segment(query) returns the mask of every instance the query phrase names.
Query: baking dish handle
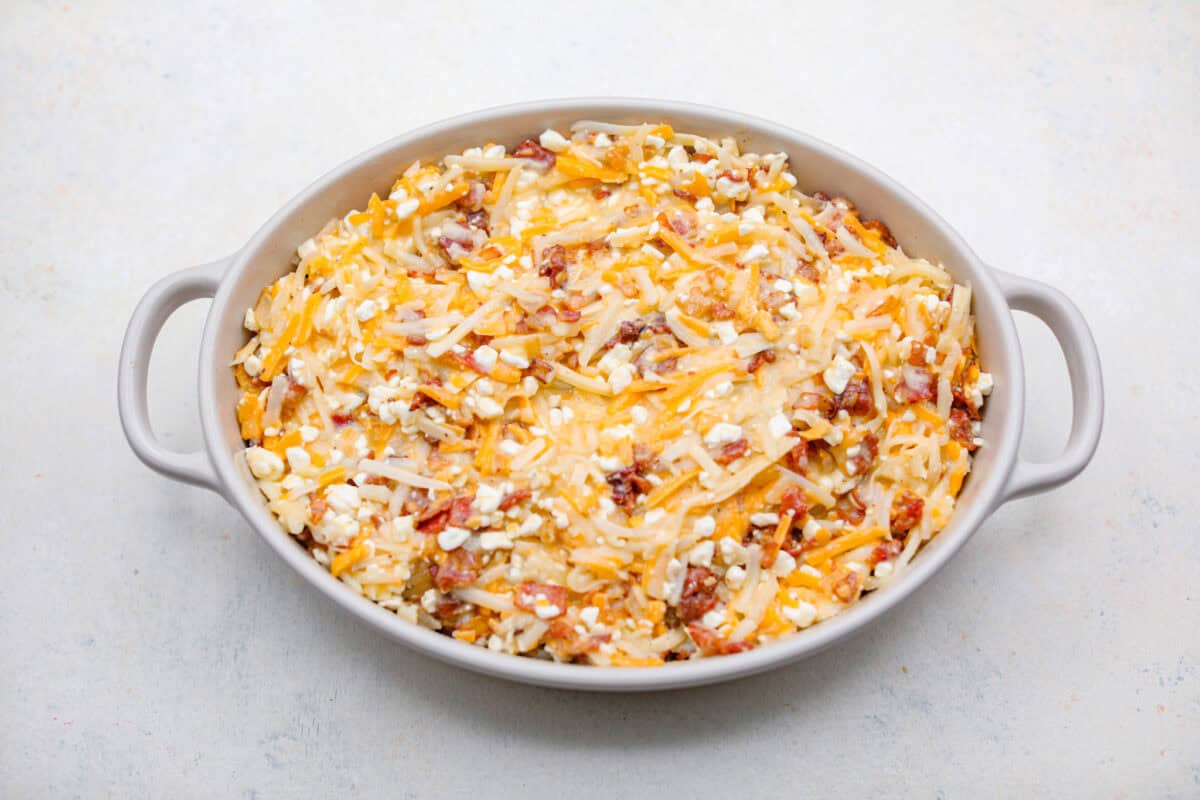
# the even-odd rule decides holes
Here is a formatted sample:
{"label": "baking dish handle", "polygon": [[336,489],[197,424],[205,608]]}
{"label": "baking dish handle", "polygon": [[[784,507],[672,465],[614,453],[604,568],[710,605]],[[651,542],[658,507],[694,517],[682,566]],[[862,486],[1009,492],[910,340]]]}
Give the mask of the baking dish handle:
{"label": "baking dish handle", "polygon": [[1036,463],[1019,459],[1003,493],[1004,501],[1010,500],[1049,490],[1065,483],[1077,476],[1089,463],[1098,444],[1102,428],[1104,405],[1101,367],[1097,348],[1086,321],[1077,307],[1061,292],[1047,284],[993,269],[1010,308],[1032,314],[1044,322],[1055,336],[1063,352],[1068,369],[1073,409],[1072,425],[1065,450],[1058,458],[1046,463]]}
{"label": "baking dish handle", "polygon": [[147,402],[147,384],[150,359],[154,344],[166,320],[179,308],[192,300],[213,297],[230,259],[178,271],[160,280],[150,288],[134,310],[123,341],[118,372],[118,406],[121,423],[130,446],[139,459],[153,470],[173,479],[221,492],[221,485],[205,452],[178,453],[164,448],[155,435],[150,424]]}

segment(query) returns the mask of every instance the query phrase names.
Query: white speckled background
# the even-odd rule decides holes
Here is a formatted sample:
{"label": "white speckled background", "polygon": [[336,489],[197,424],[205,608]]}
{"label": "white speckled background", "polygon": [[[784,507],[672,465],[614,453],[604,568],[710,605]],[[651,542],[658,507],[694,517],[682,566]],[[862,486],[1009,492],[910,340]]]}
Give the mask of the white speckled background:
{"label": "white speckled background", "polygon": [[[1194,239],[1200,224],[1200,5],[1041,3],[987,11],[959,1],[870,11],[853,4],[649,3],[391,3],[6,3],[0,24],[0,336],[5,342],[0,471],[0,795],[7,797],[320,797],[342,793],[393,798],[607,796],[721,796],[1186,798],[1200,796],[1200,432],[1195,325],[1200,288]],[[714,688],[648,696],[592,696],[512,686],[432,663],[350,623],[285,567],[217,496],[161,479],[133,459],[117,426],[115,356],[126,320],[141,292],[164,273],[231,253],[284,201],[329,167],[399,132],[461,111],[537,97],[612,93],[674,97],[740,109],[804,129],[876,164],[940,210],[988,262],[1053,283],[1074,297],[1096,330],[1108,381],[1107,431],[1091,469],[1062,490],[1002,508],[946,570],[899,611],[845,646],[764,676]],[[151,410],[162,436],[182,449],[199,443],[193,376],[202,302],[172,319],[155,354]],[[1065,438],[1069,402],[1061,358],[1044,328],[1023,320],[1031,384],[1027,455],[1052,456]]]}

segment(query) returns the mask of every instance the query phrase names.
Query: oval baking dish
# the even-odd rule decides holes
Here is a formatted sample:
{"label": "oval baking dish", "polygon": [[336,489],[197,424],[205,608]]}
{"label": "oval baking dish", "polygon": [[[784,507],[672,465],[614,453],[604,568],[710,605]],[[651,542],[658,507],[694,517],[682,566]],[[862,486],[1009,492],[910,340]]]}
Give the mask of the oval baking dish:
{"label": "oval baking dish", "polygon": [[[748,675],[807,656],[855,632],[906,597],[946,562],[994,509],[1007,500],[1052,488],[1076,476],[1089,462],[1099,439],[1103,413],[1101,374],[1095,345],[1080,313],[1060,292],[1037,282],[987,268],[948,225],[913,196],[874,169],[823,143],[778,125],[731,112],[662,100],[582,99],[531,103],[479,112],[434,124],[386,143],[344,164],[305,190],[280,211],[239,252],[223,260],[172,274],[151,288],[132,315],[121,355],[118,386],[121,421],[134,452],[150,467],[170,477],[217,491],[239,510],[277,554],[343,609],[411,647],[458,666],[517,681],[566,688],[624,691],[687,687]],[[386,193],[399,168],[417,159],[434,161],[482,141],[518,142],[547,128],[565,128],[580,118],[619,123],[659,122],[702,134],[735,137],[746,151],[787,153],[800,188],[848,196],[869,216],[882,219],[908,254],[943,264],[957,282],[972,286],[980,360],[996,378],[982,428],[988,446],[979,451],[950,523],[922,549],[905,573],[840,614],[791,637],[731,656],[684,661],[651,668],[586,666],[515,657],[472,646],[403,620],[339,582],[278,525],[239,454],[244,446],[234,411],[239,389],[229,369],[229,357],[244,341],[243,314],[264,287],[290,270],[296,246],[329,219],[343,215],[373,192]],[[166,318],[182,304],[201,297],[213,297],[203,335],[199,366],[199,401],[206,448],[186,455],[167,451],[153,437],[146,411],[146,379],[153,342]],[[1020,347],[1011,313],[1015,309],[1035,314],[1053,330],[1067,358],[1073,399],[1073,422],[1065,453],[1049,464],[1028,463],[1017,457],[1023,423],[1024,381]]]}

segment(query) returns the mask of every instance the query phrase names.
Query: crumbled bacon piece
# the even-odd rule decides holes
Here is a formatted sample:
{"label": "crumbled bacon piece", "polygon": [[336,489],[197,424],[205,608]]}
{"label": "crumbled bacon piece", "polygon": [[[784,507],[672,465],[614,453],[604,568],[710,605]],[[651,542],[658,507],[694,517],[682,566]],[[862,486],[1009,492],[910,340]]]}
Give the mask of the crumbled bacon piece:
{"label": "crumbled bacon piece", "polygon": [[511,152],[514,157],[533,160],[544,170],[554,166],[556,159],[555,153],[544,148],[536,141],[532,139],[526,139]]}
{"label": "crumbled bacon piece", "polygon": [[873,549],[870,555],[865,561],[872,566],[881,562],[889,561],[899,554],[903,548],[903,544],[900,540],[894,539],[887,539]]}
{"label": "crumbled bacon piece", "polygon": [[[478,212],[483,206],[484,197],[487,191],[487,187],[482,181],[471,181],[468,185],[468,193],[457,201],[456,205],[466,211],[473,212]],[[470,219],[470,214],[468,214],[468,219]]]}
{"label": "crumbled bacon piece", "polygon": [[873,434],[868,434],[858,445],[853,455],[847,457],[846,469],[847,475],[864,475],[876,459],[878,454],[878,437]]}
{"label": "crumbled bacon piece", "polygon": [[905,534],[921,522],[925,501],[920,497],[906,490],[894,498],[890,512],[890,527],[893,534]]}
{"label": "crumbled bacon piece", "polygon": [[543,250],[538,270],[538,274],[549,279],[552,286],[557,287],[561,286],[565,280],[564,275],[567,263],[567,254],[564,246],[555,244]]}
{"label": "crumbled bacon piece", "polygon": [[789,469],[802,475],[806,473],[808,466],[808,455],[809,443],[802,440],[791,449],[783,458],[784,465]]}
{"label": "crumbled bacon piece", "polygon": [[427,505],[417,516],[415,527],[420,531],[427,534],[437,534],[444,530],[448,525],[461,526],[465,525],[470,516],[470,509],[474,494],[455,497],[453,496],[443,498]]}
{"label": "crumbled bacon piece", "polygon": [[744,437],[722,445],[713,457],[714,461],[723,466],[728,464],[740,458],[749,451],[749,441]]}
{"label": "crumbled bacon piece", "polygon": [[501,499],[497,507],[499,511],[506,511],[512,508],[521,502],[531,497],[531,490],[527,488],[521,488],[505,494]]}
{"label": "crumbled bacon piece", "polygon": [[834,400],[835,407],[839,410],[845,410],[852,416],[869,416],[875,413],[875,407],[873,393],[869,381],[864,377],[850,379],[843,391]]}
{"label": "crumbled bacon piece", "polygon": [[631,344],[639,339],[642,332],[646,327],[646,321],[639,319],[635,320],[626,320],[621,322],[617,333],[604,344],[605,348],[610,348],[618,344]]}
{"label": "crumbled bacon piece", "polygon": [[597,187],[592,190],[592,196],[597,200],[602,200],[608,198],[613,193],[609,190],[602,187]]}
{"label": "crumbled bacon piece", "polygon": [[566,323],[571,323],[578,322],[581,318],[581,312],[577,310],[569,308],[561,308],[556,311],[559,320]]}
{"label": "crumbled bacon piece", "polygon": [[310,500],[310,515],[313,523],[319,523],[324,516],[328,508],[328,503],[323,497],[315,497]]}
{"label": "crumbled bacon piece", "polygon": [[927,400],[934,400],[937,396],[937,382],[932,372],[928,367],[907,364],[901,367],[901,380],[896,387],[895,394],[897,401],[904,403],[915,403]]}
{"label": "crumbled bacon piece", "polygon": [[429,571],[438,590],[444,592],[473,583],[478,577],[475,553],[460,547],[448,553],[444,563],[431,565]]}
{"label": "crumbled bacon piece", "polygon": [[798,486],[790,486],[784,492],[780,502],[780,516],[791,513],[793,524],[801,523],[807,515],[808,511],[807,497],[803,489]]}
{"label": "crumbled bacon piece", "polygon": [[806,410],[815,411],[826,419],[831,419],[838,413],[834,398],[827,394],[816,392],[804,392],[799,395],[793,404],[795,408]]}
{"label": "crumbled bacon piece", "polygon": [[331,415],[331,421],[338,427],[342,427],[352,422],[354,418],[352,415],[335,413]]}
{"label": "crumbled bacon piece", "polygon": [[653,484],[641,474],[634,467],[630,466],[609,473],[604,477],[611,488],[613,502],[628,513],[632,511],[637,504],[637,494],[645,494],[652,490]]}
{"label": "crumbled bacon piece", "polygon": [[518,607],[530,612],[536,613],[539,605],[539,598],[543,606],[552,606],[557,609],[557,613],[551,616],[558,617],[567,610],[568,590],[564,587],[553,584],[530,581],[525,581],[518,585],[515,593],[514,602]]}
{"label": "crumbled bacon piece", "polygon": [[834,595],[844,602],[849,603],[857,597],[861,588],[862,580],[858,573],[854,571],[848,571],[846,575],[835,584],[833,591]]}
{"label": "crumbled bacon piece", "polygon": [[678,613],[681,620],[686,623],[696,620],[715,607],[718,602],[717,591],[719,580],[711,570],[702,566],[689,566],[686,575],[682,592],[678,606]]}
{"label": "crumbled bacon piece", "polygon": [[481,230],[485,233],[490,233],[490,218],[487,212],[483,210],[475,210],[466,213],[466,223],[471,227]]}
{"label": "crumbled bacon piece", "polygon": [[751,358],[747,367],[747,372],[754,375],[764,364],[776,362],[776,355],[773,350],[767,349],[754,354]]}
{"label": "crumbled bacon piece", "polygon": [[657,455],[651,450],[649,446],[639,442],[634,444],[632,452],[633,458],[631,466],[640,474],[653,470],[658,461]]}
{"label": "crumbled bacon piece", "polygon": [[714,301],[709,305],[708,312],[711,317],[716,320],[729,320],[734,318],[736,314],[733,308],[723,301]]}
{"label": "crumbled bacon piece", "polygon": [[549,383],[554,375],[555,371],[553,364],[547,360],[536,358],[532,360],[529,370],[530,373],[542,383]]}
{"label": "crumbled bacon piece", "polygon": [[697,623],[687,625],[688,633],[702,654],[708,656],[728,655],[753,649],[753,645],[747,642],[729,642],[721,638],[715,630]]}
{"label": "crumbled bacon piece", "polygon": [[879,234],[882,240],[888,247],[897,248],[897,242],[887,225],[878,219],[867,219],[860,222],[865,229],[874,231]]}
{"label": "crumbled bacon piece", "polygon": [[951,408],[949,424],[951,439],[959,443],[969,452],[973,452],[979,447],[976,443],[971,419],[967,412],[959,408]]}

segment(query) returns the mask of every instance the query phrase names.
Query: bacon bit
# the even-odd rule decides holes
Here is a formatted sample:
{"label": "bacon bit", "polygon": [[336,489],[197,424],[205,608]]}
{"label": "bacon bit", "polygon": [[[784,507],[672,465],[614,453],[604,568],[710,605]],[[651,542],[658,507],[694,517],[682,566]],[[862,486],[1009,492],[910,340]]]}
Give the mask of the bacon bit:
{"label": "bacon bit", "polygon": [[796,275],[805,279],[814,284],[818,284],[820,280],[820,272],[814,264],[806,262],[800,262],[796,268]]}
{"label": "bacon bit", "polygon": [[780,515],[792,514],[793,524],[799,524],[808,514],[808,507],[806,495],[802,488],[798,486],[790,486],[785,490],[780,502]]}
{"label": "bacon bit", "polygon": [[799,395],[794,403],[793,407],[817,412],[826,419],[831,419],[838,413],[834,398],[827,394],[815,392],[804,392]]}
{"label": "bacon bit", "polygon": [[490,216],[485,210],[475,210],[466,213],[466,222],[468,226],[481,230],[485,233],[490,233]]}
{"label": "bacon bit", "polygon": [[549,383],[556,372],[552,363],[543,359],[538,358],[534,358],[531,363],[529,371],[536,379],[543,383]]}
{"label": "bacon bit", "polygon": [[713,457],[713,460],[720,465],[724,466],[742,457],[749,449],[749,445],[748,440],[743,437],[723,445]]}
{"label": "bacon bit", "polygon": [[556,157],[554,153],[544,148],[536,141],[532,139],[526,139],[511,152],[514,157],[530,159],[535,162],[544,170],[553,167],[556,161]]}
{"label": "bacon bit", "polygon": [[659,459],[649,446],[639,442],[633,445],[633,460],[631,466],[640,474],[653,470],[657,465]]}
{"label": "bacon bit", "polygon": [[327,502],[324,498],[316,497],[310,500],[310,513],[313,523],[319,523],[324,516],[328,508]]}
{"label": "bacon bit", "polygon": [[702,654],[709,656],[728,655],[746,651],[752,649],[753,645],[747,642],[729,642],[721,638],[717,632],[710,628],[696,623],[687,625],[688,633]]}
{"label": "bacon bit", "polygon": [[536,613],[539,595],[543,596],[546,604],[555,606],[559,612],[558,616],[566,611],[568,598],[568,590],[564,587],[552,584],[529,581],[525,581],[518,585],[515,593],[514,602],[518,607],[530,612]]}
{"label": "bacon bit", "polygon": [[697,218],[695,214],[690,212],[680,211],[669,216],[665,214],[660,214],[658,218],[659,224],[664,224],[681,237],[686,237],[696,229],[697,223]]}
{"label": "bacon bit", "polygon": [[429,567],[429,571],[438,590],[444,592],[473,583],[478,578],[476,558],[474,554],[464,548],[460,547],[449,552],[446,561],[440,565],[434,564]]}
{"label": "bacon bit", "polygon": [[607,474],[605,478],[611,489],[613,502],[628,513],[632,512],[637,502],[637,494],[648,494],[653,488],[653,484],[638,472],[634,467],[630,466]]}
{"label": "bacon bit", "polygon": [[889,538],[873,549],[870,555],[865,561],[872,566],[881,562],[889,561],[901,552],[903,545],[901,541]]}
{"label": "bacon bit", "polygon": [[674,189],[673,193],[675,196],[694,204],[698,199],[696,195],[681,189]]}
{"label": "bacon bit", "polygon": [[752,356],[747,367],[748,374],[755,374],[765,363],[774,363],[776,360],[776,354],[772,349],[760,351]]}
{"label": "bacon bit", "polygon": [[864,377],[850,379],[843,392],[836,396],[834,400],[835,408],[839,410],[845,409],[850,416],[869,416],[875,413],[874,397],[868,380]]}
{"label": "bacon bit", "polygon": [[715,301],[708,307],[708,312],[713,319],[718,320],[726,320],[733,319],[736,315],[735,310],[726,303],[722,301]]}
{"label": "bacon bit", "polygon": [[[479,212],[483,207],[484,197],[487,191],[487,187],[483,182],[477,181],[473,181],[468,184],[468,190],[467,194],[456,201],[458,206],[466,211],[473,212]],[[471,215],[469,213],[466,218],[471,219]]]}
{"label": "bacon bit", "polygon": [[577,310],[568,308],[557,309],[556,313],[559,320],[566,323],[571,323],[578,322],[581,318],[581,312]]}
{"label": "bacon bit", "polygon": [[901,367],[902,378],[896,388],[895,395],[899,402],[911,404],[925,400],[934,400],[937,395],[937,387],[932,371],[927,367],[908,364]]}
{"label": "bacon bit", "polygon": [[456,497],[445,497],[426,506],[417,516],[415,527],[419,531],[428,534],[436,534],[441,532],[449,525],[461,526],[465,525],[470,516],[470,508],[473,498],[473,494]]}
{"label": "bacon bit", "polygon": [[678,606],[679,617],[686,623],[699,619],[719,602],[716,593],[719,582],[715,574],[704,566],[689,566]]}
{"label": "bacon bit", "polygon": [[830,516],[831,518],[840,519],[852,525],[858,525],[862,523],[865,517],[865,510],[858,501],[856,496],[852,493],[839,498]]}
{"label": "bacon bit", "polygon": [[336,414],[331,414],[331,420],[338,428],[343,427],[353,421],[353,416],[345,414]]}
{"label": "bacon bit", "polygon": [[890,514],[890,527],[893,534],[905,534],[919,524],[922,518],[924,505],[924,499],[906,490],[894,498]]}
{"label": "bacon bit", "polygon": [[848,603],[856,598],[861,588],[861,579],[858,573],[854,571],[848,571],[846,575],[834,586],[833,593],[842,601]]}
{"label": "bacon bit", "polygon": [[867,229],[876,232],[888,247],[893,248],[897,248],[897,242],[887,225],[878,219],[867,219],[861,221],[862,226]]}
{"label": "bacon bit", "polygon": [[802,475],[806,473],[808,466],[808,442],[802,440],[789,451],[783,458],[784,465],[792,471]]}
{"label": "bacon bit", "polygon": [[951,439],[959,443],[969,452],[973,452],[978,448],[972,428],[971,420],[968,413],[958,408],[951,408],[949,424]]}
{"label": "bacon bit", "polygon": [[538,274],[549,279],[552,286],[559,287],[563,284],[567,261],[567,254],[564,246],[555,244],[545,249],[542,253],[542,258],[539,267]]}
{"label": "bacon bit", "polygon": [[598,633],[582,636],[576,633],[572,625],[564,619],[560,618],[552,621],[546,633],[546,639],[551,643],[556,656],[561,660],[568,661],[576,659],[580,656],[595,651],[603,644],[611,640],[611,632]]}
{"label": "bacon bit", "polygon": [[621,322],[617,333],[605,343],[604,348],[610,348],[618,344],[630,344],[637,341],[647,324],[644,320],[639,319],[637,320],[627,320]]}
{"label": "bacon bit", "polygon": [[827,253],[831,259],[836,258],[844,252],[845,248],[836,235],[822,227],[817,227],[816,231]]}
{"label": "bacon bit", "polygon": [[592,196],[597,200],[603,200],[612,195],[612,192],[604,187],[598,187],[592,190]]}
{"label": "bacon bit", "polygon": [[300,404],[308,392],[307,388],[293,381],[289,381],[284,397],[281,408],[281,418],[287,419],[292,416],[295,412],[296,407]]}
{"label": "bacon bit", "polygon": [[521,502],[531,497],[531,490],[527,488],[522,488],[506,494],[501,499],[497,507],[499,511],[503,512],[512,508]]}
{"label": "bacon bit", "polygon": [[878,437],[873,434],[869,434],[857,445],[858,451],[847,459],[846,469],[848,475],[864,475],[876,459],[878,454]]}

